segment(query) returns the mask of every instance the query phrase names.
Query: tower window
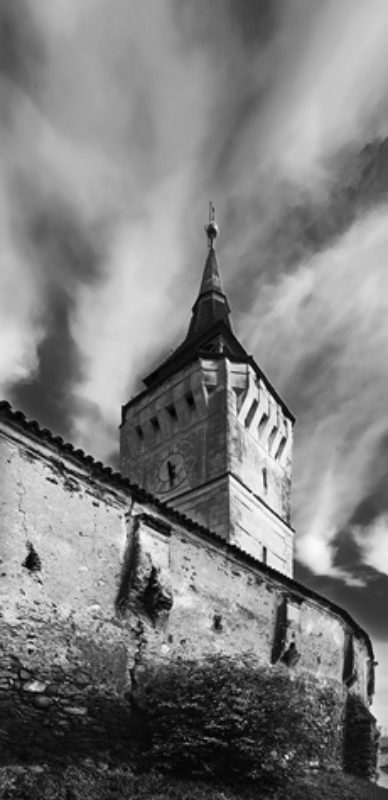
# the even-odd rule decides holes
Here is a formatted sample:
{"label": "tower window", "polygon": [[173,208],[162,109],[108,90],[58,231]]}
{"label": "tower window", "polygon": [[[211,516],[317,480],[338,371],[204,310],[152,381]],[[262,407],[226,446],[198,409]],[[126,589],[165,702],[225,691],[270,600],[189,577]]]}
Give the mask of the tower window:
{"label": "tower window", "polygon": [[167,467],[169,479],[171,489],[174,485],[174,483],[176,475],[176,466],[171,460],[167,460]]}
{"label": "tower window", "polygon": [[218,631],[222,631],[223,627],[222,620],[222,615],[217,613],[213,615],[213,626],[214,630]]}
{"label": "tower window", "polygon": [[154,432],[158,432],[160,430],[160,426],[159,421],[156,416],[150,419],[151,424],[154,431]]}
{"label": "tower window", "polygon": [[265,546],[263,546],[262,551],[262,560],[264,564],[267,564],[267,547]]}
{"label": "tower window", "polygon": [[268,487],[268,476],[267,469],[263,467],[262,472],[263,488],[265,492],[267,491]]}
{"label": "tower window", "polygon": [[142,427],[139,425],[138,424],[135,428],[137,435],[139,439],[143,439],[144,437],[144,433]]}
{"label": "tower window", "polygon": [[178,419],[176,409],[174,404],[170,404],[172,405],[167,406],[167,411],[171,420],[175,421]]}
{"label": "tower window", "polygon": [[246,416],[245,421],[244,423],[246,428],[249,428],[253,419],[255,413],[258,407],[258,402],[255,398],[252,403]]}
{"label": "tower window", "polygon": [[268,442],[268,448],[270,453],[271,451],[271,449],[273,445],[275,438],[277,434],[278,430],[277,426],[274,426],[271,431]]}
{"label": "tower window", "polygon": [[269,415],[267,413],[263,413],[258,426],[258,432],[259,436],[262,434],[267,424],[269,419]]}
{"label": "tower window", "polygon": [[286,443],[286,438],[284,437],[282,437],[278,448],[275,455],[275,459],[278,460],[280,459],[283,453]]}
{"label": "tower window", "polygon": [[187,405],[190,409],[190,410],[194,410],[195,408],[195,403],[193,393],[190,391],[185,394],[185,398]]}

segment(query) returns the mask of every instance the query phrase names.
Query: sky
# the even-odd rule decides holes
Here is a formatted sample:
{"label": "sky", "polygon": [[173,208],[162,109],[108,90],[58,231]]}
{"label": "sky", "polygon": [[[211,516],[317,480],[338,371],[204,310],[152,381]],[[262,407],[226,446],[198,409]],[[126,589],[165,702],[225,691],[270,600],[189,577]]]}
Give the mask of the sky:
{"label": "sky", "polygon": [[253,355],[296,416],[293,485],[293,524],[296,529],[296,578],[345,607],[371,635],[379,663],[374,713],[388,726],[388,633],[385,610],[388,596],[388,178],[388,0],[167,0],[0,0],[0,393],[16,407],[108,464],[116,465],[120,408],[141,386],[141,379],[184,338],[206,255],[205,225],[209,199],[213,200],[221,233],[216,247],[238,337]]}

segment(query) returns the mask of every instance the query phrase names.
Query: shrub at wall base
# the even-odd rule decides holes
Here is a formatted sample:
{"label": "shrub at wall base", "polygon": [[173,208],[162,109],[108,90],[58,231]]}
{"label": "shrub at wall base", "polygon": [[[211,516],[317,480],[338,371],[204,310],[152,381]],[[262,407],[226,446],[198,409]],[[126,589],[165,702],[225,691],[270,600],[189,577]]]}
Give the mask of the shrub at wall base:
{"label": "shrub at wall base", "polygon": [[331,764],[342,765],[344,693],[338,687],[318,685],[301,677],[293,679],[284,666],[265,668],[246,660],[241,661],[221,656],[210,656],[201,662],[177,662],[148,673],[137,693],[136,701],[143,714],[145,729],[142,757],[143,764],[176,775],[216,779],[232,782],[249,780],[269,787],[284,785],[314,761],[321,766]]}

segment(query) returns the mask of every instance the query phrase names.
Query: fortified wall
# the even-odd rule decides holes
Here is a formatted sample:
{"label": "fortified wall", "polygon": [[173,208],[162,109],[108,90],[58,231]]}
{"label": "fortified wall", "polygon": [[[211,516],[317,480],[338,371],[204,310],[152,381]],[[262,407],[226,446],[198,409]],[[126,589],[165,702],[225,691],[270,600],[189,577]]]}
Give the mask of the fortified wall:
{"label": "fortified wall", "polygon": [[0,479],[1,483],[0,552],[1,615],[0,620],[0,748],[2,763],[55,756],[106,753],[127,759],[137,726],[132,711],[133,693],[146,667],[177,658],[196,659],[213,652],[237,656],[249,653],[260,664],[284,663],[286,669],[310,675],[319,682],[329,683],[362,697],[366,708],[373,693],[373,650],[368,636],[343,609],[324,599],[151,496],[116,473],[12,410],[8,403],[0,403]]}

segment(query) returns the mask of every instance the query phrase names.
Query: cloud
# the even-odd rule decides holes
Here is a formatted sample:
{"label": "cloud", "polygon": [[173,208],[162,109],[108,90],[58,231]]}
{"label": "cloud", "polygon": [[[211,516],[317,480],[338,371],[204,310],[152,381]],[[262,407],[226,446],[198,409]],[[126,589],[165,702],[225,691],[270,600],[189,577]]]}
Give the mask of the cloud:
{"label": "cloud", "polygon": [[[293,268],[353,223],[360,206],[376,202],[380,172],[380,185],[384,182],[384,154],[378,152],[378,144],[387,134],[388,98],[385,64],[388,18],[388,8],[384,0],[334,1],[300,0],[272,5],[272,21],[267,38],[254,48],[244,46],[245,59],[236,44],[224,39],[224,49],[218,44],[217,56],[223,68],[225,61],[234,69],[224,77],[216,107],[220,124],[213,127],[213,136],[220,138],[215,179],[222,197],[223,209],[221,246],[225,277],[232,281],[234,308],[243,315],[251,304],[253,295],[262,291],[264,283]],[[227,98],[222,93],[224,87],[231,87]],[[230,59],[225,58],[225,46],[231,51]]]}
{"label": "cloud", "polygon": [[83,363],[71,331],[70,322],[76,301],[75,297],[83,283],[93,285],[98,277],[100,257],[98,246],[98,236],[90,232],[85,224],[81,227],[72,207],[67,206],[57,198],[51,200],[50,207],[44,199],[41,205],[36,193],[31,197],[31,187],[23,180],[20,189],[24,198],[19,200],[19,206],[24,206],[23,221],[20,232],[21,241],[28,242],[27,252],[31,251],[31,265],[35,264],[41,283],[41,301],[40,320],[42,335],[36,347],[37,362],[34,371],[16,384],[11,391],[11,397],[17,406],[28,407],[30,414],[39,417],[43,412],[46,425],[60,430],[65,435],[71,436],[73,431],[73,410],[69,395],[76,380],[80,379],[83,373]]}
{"label": "cloud", "polygon": [[[270,100],[267,114],[269,141],[266,145],[281,168],[282,172],[294,180],[320,180],[329,158],[352,145],[359,145],[366,140],[387,135],[388,93],[385,76],[385,57],[388,32],[388,8],[384,0],[358,0],[357,4],[350,0],[329,0],[325,3],[302,3],[307,11],[305,24],[292,31],[302,47],[298,50],[295,42],[283,48],[284,58],[280,60],[279,69],[282,75],[278,90]],[[288,21],[297,17],[288,5]]]}
{"label": "cloud", "polygon": [[[155,348],[160,354],[164,351],[169,337],[172,342],[180,321],[175,313],[177,294],[172,284],[175,277],[180,284],[179,250],[170,246],[176,235],[176,221],[170,213],[170,202],[173,197],[178,208],[187,176],[183,174],[169,181],[152,201],[161,206],[157,214],[153,208],[146,209],[143,218],[132,225],[123,225],[116,233],[106,260],[106,275],[98,289],[86,285],[78,297],[78,308],[73,320],[73,335],[89,365],[86,377],[73,388],[78,397],[90,402],[97,398],[103,416],[110,426],[118,423],[120,406],[127,400],[130,387],[135,387],[140,376],[145,376],[147,359]],[[76,418],[77,431],[84,443],[96,446],[94,421],[88,415]]]}
{"label": "cloud", "polygon": [[[287,181],[313,194],[318,188],[322,193],[333,178],[333,164],[344,149],[359,148],[364,142],[387,136],[388,108],[388,92],[386,80],[385,60],[388,31],[388,8],[384,0],[328,0],[324,3],[314,0],[299,0],[285,3],[271,47],[254,62],[253,72],[265,69],[267,77],[267,91],[263,92],[255,114],[241,136],[239,165],[247,173],[248,162],[251,182],[263,174],[275,174],[281,182]],[[255,78],[257,86],[261,86],[262,77],[258,73]],[[254,161],[246,155],[255,151],[257,156]]]}
{"label": "cloud", "polygon": [[43,335],[43,329],[39,322],[38,311],[40,305],[38,288],[31,273],[25,270],[24,256],[13,239],[12,227],[6,194],[7,178],[4,170],[0,168],[0,236],[2,244],[0,258],[0,312],[2,345],[0,351],[0,385],[2,391],[6,391],[11,384],[29,375],[36,367],[36,344]]}
{"label": "cloud", "polygon": [[[160,334],[176,331],[173,303],[179,302],[181,288],[170,284],[187,266],[187,210],[206,171],[206,158],[200,166],[200,151],[204,142],[213,84],[203,52],[182,50],[173,3],[116,4],[115,15],[105,0],[92,3],[43,2],[38,5],[30,2],[18,7],[7,5],[2,16],[14,33],[15,50],[10,49],[0,90],[6,120],[0,158],[6,181],[2,226],[9,236],[9,263],[17,263],[20,283],[24,284],[26,309],[19,294],[15,292],[15,344],[3,320],[3,336],[9,337],[9,354],[3,365],[3,388],[11,387],[11,395],[30,414],[38,415],[39,407],[47,423],[68,436],[75,436],[82,446],[92,443],[95,454],[107,455],[107,432],[118,419],[120,403],[127,399],[128,384],[138,381],[140,366],[155,347],[166,346]],[[85,411],[96,403],[105,421],[99,442],[94,416]]]}
{"label": "cloud", "polygon": [[388,514],[383,514],[376,519],[371,525],[364,527],[353,527],[352,534],[354,539],[361,550],[364,563],[382,573],[388,575],[388,561],[387,546],[388,524]]}
{"label": "cloud", "polygon": [[[296,413],[301,413],[301,424],[296,430],[294,489],[295,524],[299,533],[297,544],[298,557],[314,571],[330,574],[333,564],[335,537],[346,525],[361,499],[379,477],[373,467],[378,447],[388,428],[388,411],[386,403],[386,365],[388,361],[388,272],[386,266],[388,247],[388,207],[383,206],[360,219],[328,248],[314,255],[291,274],[280,276],[275,285],[267,285],[245,322],[245,336]],[[380,471],[387,468],[381,459]]]}

